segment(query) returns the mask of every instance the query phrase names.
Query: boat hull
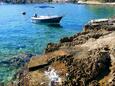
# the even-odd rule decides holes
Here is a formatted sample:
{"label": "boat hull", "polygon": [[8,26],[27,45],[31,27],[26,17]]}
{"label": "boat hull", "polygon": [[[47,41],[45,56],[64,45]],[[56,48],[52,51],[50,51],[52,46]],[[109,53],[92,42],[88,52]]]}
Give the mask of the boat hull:
{"label": "boat hull", "polygon": [[48,23],[46,24],[50,23],[49,24],[53,23],[51,24],[55,23],[53,24],[57,23],[61,23],[60,22],[62,18],[62,16],[58,17],[57,17],[46,19],[38,19],[32,18],[32,22],[35,23]]}

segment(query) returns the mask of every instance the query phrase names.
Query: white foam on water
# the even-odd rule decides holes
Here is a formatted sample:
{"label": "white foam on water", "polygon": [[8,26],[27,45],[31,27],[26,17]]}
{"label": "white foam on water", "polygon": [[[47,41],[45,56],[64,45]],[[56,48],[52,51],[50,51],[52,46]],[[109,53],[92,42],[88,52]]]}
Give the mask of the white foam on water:
{"label": "white foam on water", "polygon": [[49,67],[47,71],[45,71],[45,75],[49,78],[50,82],[49,81],[49,86],[55,86],[56,84],[60,84],[61,83],[61,79],[57,73],[56,70],[50,67]]}

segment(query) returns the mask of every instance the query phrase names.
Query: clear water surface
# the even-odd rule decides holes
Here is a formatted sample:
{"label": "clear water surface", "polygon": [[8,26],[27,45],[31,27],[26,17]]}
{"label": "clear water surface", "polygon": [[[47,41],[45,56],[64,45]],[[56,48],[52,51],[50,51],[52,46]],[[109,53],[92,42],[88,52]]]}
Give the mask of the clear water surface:
{"label": "clear water surface", "polygon": [[[35,54],[42,54],[48,42],[58,42],[60,38],[67,36],[71,36],[77,32],[83,31],[82,30],[83,25],[89,21],[91,19],[101,18],[105,18],[109,17],[114,16],[115,12],[115,7],[109,6],[91,5],[87,5],[69,4],[26,4],[22,5],[0,5],[0,61],[4,60],[5,59],[9,59],[16,55],[20,54],[20,52],[27,52]],[[35,15],[33,14],[36,13],[39,15],[65,15],[63,19],[62,19],[60,23],[61,27],[53,27],[41,24],[33,24],[31,21],[31,16]],[[5,67],[0,65],[0,82],[2,82],[10,80],[16,69],[9,66],[10,67]],[[48,8],[42,9],[38,7],[43,5],[48,5],[56,7],[54,8]],[[27,14],[25,15],[20,14],[25,11]]]}

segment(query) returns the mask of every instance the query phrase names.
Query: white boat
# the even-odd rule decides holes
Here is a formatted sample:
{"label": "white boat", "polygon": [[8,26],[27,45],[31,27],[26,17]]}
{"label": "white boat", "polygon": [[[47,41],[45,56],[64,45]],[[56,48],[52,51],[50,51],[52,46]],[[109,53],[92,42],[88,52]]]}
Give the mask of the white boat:
{"label": "white boat", "polygon": [[104,24],[108,24],[110,20],[108,19],[96,19],[89,21],[88,24],[95,25]]}
{"label": "white boat", "polygon": [[94,20],[89,21],[92,23],[97,23],[104,22],[108,22],[109,19],[96,19]]}
{"label": "white boat", "polygon": [[63,16],[34,16],[31,18],[33,23],[59,23],[61,20]]}

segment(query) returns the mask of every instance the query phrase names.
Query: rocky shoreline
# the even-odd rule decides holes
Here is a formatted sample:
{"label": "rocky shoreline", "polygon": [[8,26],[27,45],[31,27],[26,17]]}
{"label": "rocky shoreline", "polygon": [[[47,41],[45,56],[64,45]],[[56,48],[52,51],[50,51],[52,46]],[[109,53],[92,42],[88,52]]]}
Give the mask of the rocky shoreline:
{"label": "rocky shoreline", "polygon": [[13,82],[8,85],[11,86],[114,86],[115,84],[115,37],[115,27],[111,26],[107,26],[103,24],[97,25],[99,26],[95,26],[88,24],[87,23],[84,27],[84,28],[83,32],[77,33],[74,36],[62,38],[59,43],[55,44],[56,43],[50,43],[48,44],[44,54],[39,56],[33,56],[27,64],[26,67],[26,71],[21,72],[18,76],[19,76],[18,79],[19,82],[17,84]]}
{"label": "rocky shoreline", "polygon": [[114,6],[115,4],[115,2],[106,2],[94,1],[83,1],[79,0],[78,3],[78,4],[82,4],[93,5],[109,5]]}
{"label": "rocky shoreline", "polygon": [[77,3],[77,0],[4,0],[0,2],[0,3],[4,3],[17,4],[25,4],[38,3]]}

